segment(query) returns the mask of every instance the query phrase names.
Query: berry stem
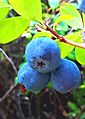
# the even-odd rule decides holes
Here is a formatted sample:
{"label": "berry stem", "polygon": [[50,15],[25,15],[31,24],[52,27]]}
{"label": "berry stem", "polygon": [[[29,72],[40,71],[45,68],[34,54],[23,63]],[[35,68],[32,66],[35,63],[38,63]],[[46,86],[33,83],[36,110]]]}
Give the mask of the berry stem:
{"label": "berry stem", "polygon": [[78,46],[77,47],[85,49],[85,44],[84,43],[82,44],[71,41],[62,36],[57,33],[44,22],[45,27],[46,25],[46,30],[50,31],[52,34],[58,38],[60,42],[63,42],[74,46]]}

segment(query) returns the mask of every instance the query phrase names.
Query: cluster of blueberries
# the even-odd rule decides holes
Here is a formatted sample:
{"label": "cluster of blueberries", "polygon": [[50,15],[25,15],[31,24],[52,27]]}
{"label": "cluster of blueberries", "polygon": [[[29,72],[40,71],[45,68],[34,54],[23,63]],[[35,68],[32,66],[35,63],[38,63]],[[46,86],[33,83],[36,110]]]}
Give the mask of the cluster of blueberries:
{"label": "cluster of blueberries", "polygon": [[45,88],[49,81],[52,83],[54,89],[63,94],[69,92],[71,90],[73,90],[79,86],[81,82],[81,77],[80,72],[77,66],[74,62],[71,61],[66,59],[62,59],[60,56],[60,50],[57,43],[52,40],[52,39],[45,37],[41,37],[39,38],[33,39],[26,47],[25,53],[26,57],[26,63],[24,63],[18,72],[18,83],[22,85],[24,85],[25,89],[28,90],[32,91],[32,92],[36,93],[40,91],[44,88]]}

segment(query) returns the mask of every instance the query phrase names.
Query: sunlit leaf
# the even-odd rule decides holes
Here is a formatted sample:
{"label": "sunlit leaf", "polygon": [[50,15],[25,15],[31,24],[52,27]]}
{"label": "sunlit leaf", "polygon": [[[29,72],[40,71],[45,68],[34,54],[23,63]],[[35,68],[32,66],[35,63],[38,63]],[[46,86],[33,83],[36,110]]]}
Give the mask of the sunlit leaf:
{"label": "sunlit leaf", "polygon": [[57,8],[59,6],[60,0],[48,0],[49,6],[53,9]]}
{"label": "sunlit leaf", "polygon": [[75,52],[73,51],[66,57],[69,59],[75,61],[76,60],[75,56]]}
{"label": "sunlit leaf", "polygon": [[84,24],[83,22],[84,26],[85,26],[85,13],[82,13],[83,19],[83,20]]}
{"label": "sunlit leaf", "polygon": [[[56,27],[56,31],[57,30],[60,32],[64,31],[68,31],[69,29],[68,25],[64,22],[60,22]],[[64,34],[65,34],[65,33],[64,32]],[[63,35],[63,34],[62,33],[62,35]]]}
{"label": "sunlit leaf", "polygon": [[10,7],[6,2],[0,1],[0,19],[1,19],[5,17],[6,17],[6,16],[8,13],[10,9]]}
{"label": "sunlit leaf", "polygon": [[8,0],[0,0],[0,2],[4,2],[8,3]]}
{"label": "sunlit leaf", "polygon": [[82,29],[83,27],[82,20],[79,12],[78,11],[73,5],[65,3],[66,4],[62,4],[60,8],[60,14],[63,15],[70,15],[74,17],[72,20],[66,20],[65,22],[74,29]]}
{"label": "sunlit leaf", "polygon": [[33,20],[41,21],[42,19],[42,13],[41,4],[40,0],[15,0],[17,1],[13,0],[9,0],[9,2],[15,11],[19,14],[28,19],[31,18]]}
{"label": "sunlit leaf", "polygon": [[45,37],[43,36],[51,38],[52,36],[52,34],[44,31],[43,32],[39,32],[34,35],[33,39],[41,37]]}
{"label": "sunlit leaf", "polygon": [[24,18],[20,16],[18,17],[7,18],[0,20],[0,43],[4,44],[7,43],[8,43],[14,40],[20,36],[22,34],[29,24],[30,21],[26,19],[24,19]]}
{"label": "sunlit leaf", "polygon": [[66,20],[72,20],[74,17],[70,15],[66,14],[67,15],[62,15],[57,18],[54,24],[55,25],[56,25],[60,22]]}
{"label": "sunlit leaf", "polygon": [[80,48],[76,47],[75,52],[76,60],[81,64],[85,65],[85,49]]}

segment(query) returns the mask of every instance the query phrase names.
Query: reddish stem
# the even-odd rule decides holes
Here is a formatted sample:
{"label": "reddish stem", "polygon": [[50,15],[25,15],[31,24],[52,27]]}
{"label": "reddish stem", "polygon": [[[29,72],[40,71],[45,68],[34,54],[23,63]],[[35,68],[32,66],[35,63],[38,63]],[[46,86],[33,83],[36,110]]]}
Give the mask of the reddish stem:
{"label": "reddish stem", "polygon": [[50,31],[54,36],[58,38],[60,42],[63,42],[74,46],[78,46],[77,47],[85,49],[85,44],[82,44],[71,41],[65,38],[57,33],[44,22],[45,27],[46,25],[46,30]]}

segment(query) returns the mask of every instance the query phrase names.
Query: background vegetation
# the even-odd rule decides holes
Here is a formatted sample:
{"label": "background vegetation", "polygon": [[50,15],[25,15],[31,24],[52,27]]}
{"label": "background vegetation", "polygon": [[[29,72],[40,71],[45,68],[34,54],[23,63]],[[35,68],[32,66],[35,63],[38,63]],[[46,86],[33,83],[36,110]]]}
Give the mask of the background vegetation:
{"label": "background vegetation", "polygon": [[[61,52],[61,54],[62,58],[66,58],[71,60],[75,62],[78,66],[81,72],[82,80],[80,87],[73,92],[72,94],[68,93],[63,95],[54,90],[50,84],[38,94],[37,95],[31,92],[26,93],[28,94],[21,95],[18,86],[14,88],[14,89],[0,104],[0,119],[85,119],[85,65],[85,48],[84,44],[85,34],[84,28],[85,20],[85,14],[83,13],[81,14],[79,10],[79,5],[81,1],[81,0],[75,1],[77,0],[41,0],[43,1],[37,0],[4,0],[0,0],[0,55],[0,98],[2,98],[7,91],[15,84],[17,84],[17,71],[25,61],[24,51],[27,44],[29,42],[34,38],[36,38],[42,36],[47,36],[55,40],[59,45]],[[62,36],[70,41],[71,41],[72,45],[68,42],[69,43],[64,43],[55,37],[48,31],[47,30],[45,24],[43,24],[44,22],[52,28],[58,35]]]}

